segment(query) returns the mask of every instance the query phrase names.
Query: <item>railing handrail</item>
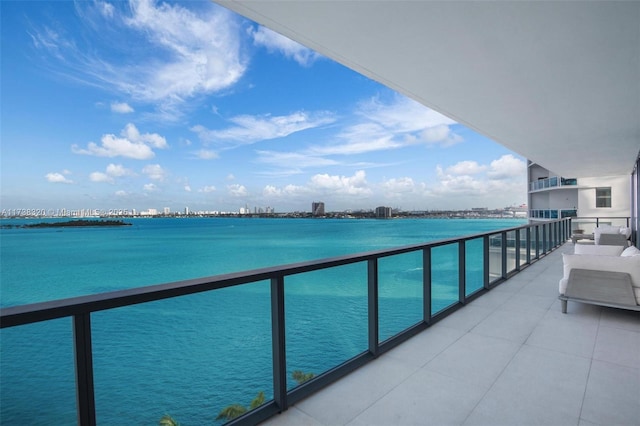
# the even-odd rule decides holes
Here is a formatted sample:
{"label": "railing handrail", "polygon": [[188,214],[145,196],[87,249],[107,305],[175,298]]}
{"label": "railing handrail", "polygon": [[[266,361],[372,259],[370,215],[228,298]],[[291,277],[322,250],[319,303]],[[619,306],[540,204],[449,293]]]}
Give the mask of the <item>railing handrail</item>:
{"label": "railing handrail", "polygon": [[339,256],[230,273],[153,285],[73,297],[8,307],[0,308],[0,328],[4,328],[67,317],[82,314],[117,308],[229,287],[270,279],[277,276],[286,276],[376,259],[470,240],[531,227],[532,223],[493,231],[443,239],[422,243]]}

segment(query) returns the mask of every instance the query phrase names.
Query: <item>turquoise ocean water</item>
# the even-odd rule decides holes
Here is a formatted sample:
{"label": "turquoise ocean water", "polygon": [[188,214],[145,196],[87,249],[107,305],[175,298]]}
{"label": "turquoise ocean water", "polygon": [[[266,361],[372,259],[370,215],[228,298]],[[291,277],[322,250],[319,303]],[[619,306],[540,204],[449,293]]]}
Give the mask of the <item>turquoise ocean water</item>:
{"label": "turquoise ocean water", "polygon": [[[155,284],[418,243],[522,225],[523,220],[486,220],[408,219],[391,220],[202,218],[156,219],[127,219],[133,226],[110,228],[90,228],[0,229],[0,305],[4,307]],[[92,314],[96,405],[99,424],[155,425],[163,414],[170,414],[183,425],[216,424],[215,417],[224,406],[237,403],[247,406],[260,390],[271,400],[271,339],[269,281]],[[301,370],[318,374],[367,350],[367,296],[366,263],[357,264],[286,278],[285,292],[288,371]],[[71,322],[70,318],[1,330],[0,337],[0,423],[26,425],[75,424],[75,397]],[[409,254],[380,260],[380,332],[382,341],[421,319],[421,255]],[[434,310],[442,308],[456,300],[458,289],[446,284],[457,272],[457,249],[453,247],[434,248]],[[482,285],[479,239],[467,245],[467,284],[473,289]],[[2,224],[35,222],[23,220],[2,220]]]}

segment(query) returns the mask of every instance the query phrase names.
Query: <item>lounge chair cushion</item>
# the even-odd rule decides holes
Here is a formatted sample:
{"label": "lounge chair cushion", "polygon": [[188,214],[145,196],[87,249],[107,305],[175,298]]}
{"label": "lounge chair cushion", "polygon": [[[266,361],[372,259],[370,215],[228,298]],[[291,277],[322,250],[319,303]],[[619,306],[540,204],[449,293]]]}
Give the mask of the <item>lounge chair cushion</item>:
{"label": "lounge chair cushion", "polygon": [[597,255],[616,256],[620,256],[625,248],[621,246],[601,245],[597,245],[575,244],[575,254],[586,254]]}
{"label": "lounge chair cushion", "polygon": [[630,275],[635,297],[637,303],[640,304],[640,256],[607,256],[588,254],[563,254],[563,277],[559,283],[559,290],[560,294],[564,294],[566,289],[570,271],[574,268],[628,273]]}

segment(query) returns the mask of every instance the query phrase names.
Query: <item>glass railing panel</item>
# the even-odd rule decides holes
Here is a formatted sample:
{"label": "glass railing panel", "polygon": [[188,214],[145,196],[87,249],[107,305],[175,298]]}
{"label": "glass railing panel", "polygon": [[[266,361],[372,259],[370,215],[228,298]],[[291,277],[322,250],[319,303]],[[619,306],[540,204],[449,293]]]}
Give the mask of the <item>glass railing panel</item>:
{"label": "glass railing panel", "polygon": [[285,300],[287,375],[289,389],[299,386],[299,382],[292,378],[293,372],[298,371],[307,376],[320,374],[368,350],[368,297],[367,262],[358,263],[285,277]]}
{"label": "glass railing panel", "polygon": [[459,266],[458,243],[454,243],[436,247],[431,249],[431,260],[432,282],[431,294],[432,300],[432,313],[434,314],[459,301],[459,274],[458,270]]}
{"label": "glass railing panel", "polygon": [[557,177],[553,177],[549,179],[549,185],[550,187],[554,187],[558,186],[558,179]]}
{"label": "glass railing panel", "polygon": [[9,328],[0,330],[0,418],[3,425],[23,425],[27,424],[42,425],[54,424],[59,425],[76,424],[75,378],[72,324],[70,317],[60,319]]}
{"label": "glass railing panel", "polygon": [[506,233],[507,237],[507,246],[506,250],[507,258],[507,273],[514,271],[516,268],[516,251],[517,249],[516,244],[515,231],[510,231]]}
{"label": "glass railing panel", "polygon": [[466,295],[469,295],[484,287],[484,238],[476,238],[476,239],[465,241],[465,258],[466,268],[465,272],[466,288]]}
{"label": "glass railing panel", "polygon": [[536,236],[536,230],[540,227],[536,226],[532,226],[530,229],[531,236],[529,239],[529,246],[528,244],[529,252],[529,256],[532,260],[536,258],[536,248],[538,244],[538,239]]}
{"label": "glass railing panel", "polygon": [[489,236],[489,281],[492,282],[502,277],[502,239],[501,234],[494,234]]}
{"label": "glass railing panel", "polygon": [[519,265],[522,266],[527,263],[527,253],[531,243],[527,238],[527,230],[522,228],[519,232],[520,236],[520,241],[519,252],[520,250]]}
{"label": "glass railing panel", "polygon": [[[259,392],[264,392],[265,400],[273,399],[270,287],[268,280],[261,282],[93,313],[93,343],[97,424],[157,424],[163,415],[168,415],[181,424],[209,424],[228,407],[236,405],[235,412],[248,409]],[[228,419],[223,417],[216,422],[220,424]]]}
{"label": "glass railing panel", "polygon": [[388,257],[380,258],[378,262],[379,280],[379,341],[382,342],[421,321],[424,317],[423,296],[423,261],[422,250]]}

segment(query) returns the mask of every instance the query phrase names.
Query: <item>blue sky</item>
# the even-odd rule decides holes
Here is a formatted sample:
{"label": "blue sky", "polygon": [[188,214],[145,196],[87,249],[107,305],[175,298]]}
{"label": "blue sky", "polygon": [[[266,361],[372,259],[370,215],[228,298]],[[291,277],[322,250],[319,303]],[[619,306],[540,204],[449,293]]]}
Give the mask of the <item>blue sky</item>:
{"label": "blue sky", "polygon": [[458,209],[518,205],[526,201],[526,160],[454,121],[281,36],[208,1],[164,2],[145,0],[134,2],[47,2],[1,1],[1,209],[150,209],[238,211],[240,207],[273,207],[278,212],[310,210],[312,201],[324,201],[328,211],[369,209],[384,205],[410,210]]}

